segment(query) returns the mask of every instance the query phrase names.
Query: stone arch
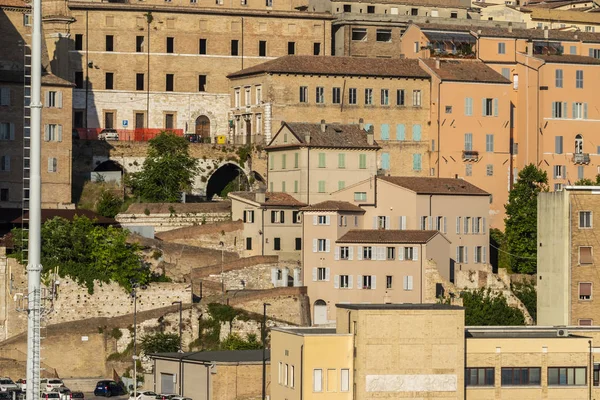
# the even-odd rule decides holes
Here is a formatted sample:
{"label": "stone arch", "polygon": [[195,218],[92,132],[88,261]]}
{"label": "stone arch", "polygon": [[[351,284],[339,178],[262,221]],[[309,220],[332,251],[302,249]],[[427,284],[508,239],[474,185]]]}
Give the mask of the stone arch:
{"label": "stone arch", "polygon": [[319,325],[328,323],[327,310],[327,304],[323,299],[319,299],[314,302],[313,308],[313,325]]}
{"label": "stone arch", "polygon": [[247,190],[249,186],[246,174],[240,166],[231,162],[227,162],[218,167],[210,176],[207,181],[206,190],[206,200],[211,201],[215,195],[223,197],[230,191]]}
{"label": "stone arch", "polygon": [[119,163],[113,160],[109,159],[99,163],[95,168],[91,175],[91,180],[94,181],[115,182],[120,184],[124,171],[124,167]]}
{"label": "stone arch", "polygon": [[214,136],[218,134],[217,129],[218,125],[217,124],[218,119],[216,115],[211,111],[207,109],[200,109],[193,113],[192,112],[191,118],[189,122],[188,132],[195,133],[196,122],[199,118],[204,117],[209,120],[209,129],[210,135]]}

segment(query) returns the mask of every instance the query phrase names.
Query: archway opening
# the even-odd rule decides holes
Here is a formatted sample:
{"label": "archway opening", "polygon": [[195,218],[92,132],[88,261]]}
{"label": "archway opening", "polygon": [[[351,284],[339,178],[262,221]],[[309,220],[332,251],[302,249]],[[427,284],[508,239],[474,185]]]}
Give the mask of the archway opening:
{"label": "archway opening", "polygon": [[210,120],[207,116],[203,115],[201,115],[196,119],[195,124],[195,134],[197,135],[197,139],[199,139],[199,141],[206,141],[203,139],[209,138],[210,136]]}
{"label": "archway opening", "polygon": [[315,301],[313,308],[314,312],[313,324],[316,325],[326,324],[328,322],[327,313],[327,305],[325,301],[321,299]]}
{"label": "archway opening", "polygon": [[105,182],[115,182],[120,184],[124,172],[124,168],[117,162],[112,160],[107,160],[97,165],[91,175],[92,181],[96,182],[100,181]]}
{"label": "archway opening", "polygon": [[243,191],[248,190],[249,187],[248,180],[244,172],[236,164],[227,163],[218,168],[211,176],[207,182],[206,193],[206,200],[211,201],[216,195],[221,198],[225,198],[229,192],[238,191]]}

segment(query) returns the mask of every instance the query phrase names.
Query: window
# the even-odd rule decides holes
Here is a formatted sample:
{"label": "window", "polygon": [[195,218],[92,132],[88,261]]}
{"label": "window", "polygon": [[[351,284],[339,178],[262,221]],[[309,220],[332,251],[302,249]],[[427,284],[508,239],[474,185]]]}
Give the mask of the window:
{"label": "window", "polygon": [[105,38],[105,49],[107,52],[111,52],[114,51],[114,36],[112,35],[106,35]]}
{"label": "window", "polygon": [[387,277],[386,275],[386,289],[393,289],[393,276],[388,275]]}
{"label": "window", "polygon": [[252,210],[244,210],[243,218],[243,222],[248,223],[254,223],[254,211]]}
{"label": "window", "polygon": [[456,259],[456,263],[467,263],[467,255],[466,251],[467,247],[465,246],[458,246],[457,249]]}
{"label": "window", "polygon": [[388,104],[389,106],[389,90],[387,89],[381,89],[381,105],[387,106]]}
{"label": "window", "polygon": [[54,173],[52,172],[57,172],[57,158],[51,157],[49,157],[48,160],[48,172]]}
{"label": "window", "polygon": [[384,170],[390,170],[390,154],[386,152],[383,152],[381,158],[381,169]]}
{"label": "window", "polygon": [[403,251],[403,255],[401,255],[403,260],[411,260],[415,261],[418,260],[418,248],[414,247],[405,247],[400,250]]}
{"label": "window", "polygon": [[510,79],[510,68],[502,68],[501,71],[502,76],[507,79]]}
{"label": "window", "polygon": [[555,136],[555,153],[558,154],[562,154],[563,152],[563,136]]}
{"label": "window", "polygon": [[362,288],[365,289],[369,290],[370,289],[375,289],[375,284],[374,286],[375,281],[374,277],[370,275],[364,275],[362,278]]}
{"label": "window", "polygon": [[302,221],[302,213],[301,215],[300,211],[292,211],[292,223],[297,224],[301,223]]}
{"label": "window", "polygon": [[324,102],[324,87],[317,87],[316,90],[316,103],[319,104],[323,104]]}
{"label": "window", "polygon": [[499,42],[498,45],[498,54],[505,54],[506,52],[505,43],[503,42]]}
{"label": "window", "polygon": [[144,74],[142,73],[137,73],[136,76],[136,90],[144,90]]}
{"label": "window", "polygon": [[418,9],[416,8],[411,8],[411,15],[414,16],[418,16]]}
{"label": "window", "polygon": [[366,260],[371,260],[373,255],[373,248],[370,246],[367,246],[363,247],[363,259]]}
{"label": "window", "polygon": [[281,239],[279,238],[274,238],[274,242],[273,249],[275,251],[280,251],[281,249]]}
{"label": "window", "polygon": [[294,365],[291,365],[289,371],[290,371],[289,376],[289,387],[294,388],[294,381],[295,377],[294,370]]}
{"label": "window", "polygon": [[413,107],[421,107],[421,103],[422,99],[421,92],[420,90],[413,90]]}
{"label": "window", "polygon": [[207,75],[199,75],[199,81],[198,79],[199,84],[198,88],[199,92],[202,92],[206,91],[207,79]]}
{"label": "window", "polygon": [[340,280],[339,282],[340,288],[351,288],[350,281],[350,276],[348,275],[340,275]]}
{"label": "window", "polygon": [[348,246],[341,246],[340,249],[340,259],[343,260],[347,260],[349,259],[350,249]]}
{"label": "window", "polygon": [[395,258],[395,247],[387,247],[386,250],[386,256],[387,260],[394,260]]}
{"label": "window", "polygon": [[354,201],[366,201],[367,199],[367,193],[365,192],[355,192],[354,195]]}
{"label": "window", "polygon": [[338,168],[342,169],[346,168],[345,163],[345,153],[339,153],[338,156]]}
{"label": "window", "polygon": [[567,103],[565,102],[553,102],[552,105],[552,118],[567,118]]}
{"label": "window", "polygon": [[313,392],[323,392],[322,388],[323,384],[322,379],[322,369],[314,369],[313,372]]}
{"label": "window", "polygon": [[498,99],[486,98],[483,99],[482,108],[482,115],[485,116],[498,116]]}
{"label": "window", "polygon": [[590,246],[583,246],[579,247],[579,264],[582,265],[586,265],[593,264],[592,247]]}
{"label": "window", "polygon": [[486,152],[494,152],[494,135],[492,134],[486,134]]}
{"label": "window", "polygon": [[75,34],[75,50],[83,50],[83,35],[81,34]]}
{"label": "window", "polygon": [[114,89],[114,73],[108,72],[105,75],[105,88],[106,90],[110,90]]}
{"label": "window", "polygon": [[340,104],[341,102],[341,88],[337,87],[334,87],[332,90],[332,103],[335,104]]}
{"label": "window", "polygon": [[319,42],[313,44],[313,55],[315,55],[317,56],[321,54],[321,43],[317,43]]}
{"label": "window", "polygon": [[174,119],[175,118],[174,114],[170,113],[166,114],[165,115],[165,129],[173,129],[175,128]]}
{"label": "window", "polygon": [[445,113],[447,114],[451,114],[452,112],[452,106],[445,106]]}
{"label": "window", "polygon": [[373,103],[372,96],[373,98],[373,89],[369,88],[365,89],[365,101],[364,99],[365,105],[372,105]]}
{"label": "window", "polygon": [[1,188],[3,189],[0,189],[0,201],[9,201],[9,189],[5,188]]}
{"label": "window", "polygon": [[421,139],[421,125],[419,124],[414,124],[412,127],[412,137],[413,141],[420,141]]}
{"label": "window", "polygon": [[587,103],[575,102],[574,101],[572,110],[573,114],[573,118],[576,119],[587,119]]}
{"label": "window", "polygon": [[174,74],[166,74],[165,81],[165,91],[173,91],[174,89]]}
{"label": "window", "polygon": [[0,171],[10,171],[10,156],[6,155],[2,155],[4,156],[0,156]]}
{"label": "window", "polygon": [[474,250],[474,263],[485,263],[483,256],[484,248],[481,246],[476,246]]}
{"label": "window", "polygon": [[144,36],[136,36],[136,52],[143,52],[144,50]]}
{"label": "window", "polygon": [[199,54],[204,55],[208,54],[207,53],[207,39],[203,38],[199,39]]}
{"label": "window", "polygon": [[355,88],[349,88],[349,104],[357,104],[357,89]]}
{"label": "window", "polygon": [[4,87],[5,88],[0,87],[0,106],[10,106],[11,104],[10,98],[11,96],[11,92],[10,88]]}
{"label": "window", "polygon": [[403,289],[407,291],[409,291],[413,290],[413,276],[404,276],[403,279]]}
{"label": "window", "polygon": [[326,154],[324,153],[318,153],[318,168],[325,168],[326,166]]}
{"label": "window", "polygon": [[548,385],[567,385],[569,386],[580,385],[582,386],[587,384],[587,367],[548,367]]}
{"label": "window", "polygon": [[299,102],[302,103],[307,103],[308,101],[308,87],[306,86],[301,86],[299,89]]}
{"label": "window", "polygon": [[322,267],[318,267],[320,268],[317,268],[317,281],[327,281],[327,268]]}
{"label": "window", "polygon": [[565,174],[565,166],[561,165],[556,165],[553,167],[554,177],[556,179],[561,179],[566,177]]}
{"label": "window", "polygon": [[295,42],[288,42],[288,47],[287,45],[288,50],[287,54],[290,55],[294,55],[296,50],[296,46]]}
{"label": "window", "polygon": [[271,223],[285,223],[285,213],[284,211],[280,211],[274,210],[272,211],[271,212]]}
{"label": "window", "polygon": [[392,40],[392,31],[389,29],[377,29],[376,32],[376,41],[379,42],[391,42]]}
{"label": "window", "polygon": [[494,368],[466,368],[465,375],[465,382],[466,386],[494,386]]}
{"label": "window", "polygon": [[583,88],[584,77],[583,70],[577,70],[576,73],[576,88]]}
{"label": "window", "polygon": [[317,217],[317,225],[329,225],[330,223],[330,219],[328,218],[329,217],[324,215],[320,215],[318,216]]}
{"label": "window", "polygon": [[465,115],[468,116],[472,116],[473,114],[473,98],[468,97],[466,98],[465,99]]}
{"label": "window", "polygon": [[328,252],[328,244],[329,240],[325,239],[315,239],[317,242],[317,252]]}
{"label": "window", "polygon": [[239,107],[240,107],[241,101],[241,94],[240,89],[235,89],[234,94],[234,103],[236,108]]}
{"label": "window", "polygon": [[386,216],[377,216],[376,223],[376,228],[379,229],[386,229],[387,222],[388,220]]}
{"label": "window", "polygon": [[561,69],[556,69],[555,72],[555,84],[556,88],[563,88],[563,70]]}
{"label": "window", "polygon": [[367,165],[366,154],[359,154],[359,169],[366,169],[367,167]]}
{"label": "window", "polygon": [[[579,319],[578,321],[578,325],[581,326],[592,326],[593,324],[593,320],[591,319]],[[594,364],[594,386],[599,386],[597,376],[597,368],[598,364]]]}
{"label": "window", "polygon": [[295,250],[302,250],[302,238],[295,238]]}
{"label": "window", "polygon": [[352,40],[355,41],[367,41],[367,30],[362,28],[353,28],[352,31]]}
{"label": "window", "polygon": [[579,283],[579,300],[591,300],[592,296],[592,283]]}
{"label": "window", "polygon": [[513,368],[503,367],[501,370],[501,386],[523,386],[532,385],[539,386],[541,383],[541,368],[537,367],[527,367]]}
{"label": "window", "polygon": [[592,226],[592,212],[590,211],[580,211],[579,214],[579,228],[591,228]]}
{"label": "window", "polygon": [[350,375],[349,373],[349,369],[341,369],[341,379],[340,390],[343,392],[348,392],[350,387],[349,380]]}
{"label": "window", "polygon": [[472,176],[472,164],[465,164],[465,175],[468,176]]}
{"label": "window", "polygon": [[299,187],[299,183],[296,179],[294,182],[294,193],[298,193]]}
{"label": "window", "polygon": [[266,7],[272,7],[273,5],[273,0],[266,0]]}
{"label": "window", "polygon": [[[62,125],[54,124],[45,124],[44,141],[53,141],[62,142]],[[11,125],[10,130],[11,128],[10,136],[11,140],[14,140],[14,134],[12,130],[13,128]],[[5,130],[7,129],[2,129]]]}
{"label": "window", "polygon": [[345,181],[338,181],[338,190],[341,190],[345,188]]}
{"label": "window", "polygon": [[375,6],[367,6],[367,13],[371,13],[371,14],[375,13]]}
{"label": "window", "polygon": [[259,56],[262,57],[266,57],[267,53],[267,41],[262,40],[260,41],[259,42]]}
{"label": "window", "polygon": [[404,89],[397,89],[397,94],[396,105],[399,106],[404,106],[405,104],[405,94]]}
{"label": "window", "polygon": [[239,41],[237,40],[231,40],[230,50],[231,56],[238,56],[239,51],[238,49],[239,45]]}
{"label": "window", "polygon": [[486,167],[486,176],[493,176],[494,172],[493,171],[493,164],[487,164]]}
{"label": "window", "polygon": [[421,171],[422,167],[422,162],[421,164],[422,156],[421,154],[413,154],[413,170],[416,171]]}
{"label": "window", "polygon": [[82,71],[75,71],[75,75],[74,79],[76,88],[81,89],[85,88],[84,87],[84,76]]}

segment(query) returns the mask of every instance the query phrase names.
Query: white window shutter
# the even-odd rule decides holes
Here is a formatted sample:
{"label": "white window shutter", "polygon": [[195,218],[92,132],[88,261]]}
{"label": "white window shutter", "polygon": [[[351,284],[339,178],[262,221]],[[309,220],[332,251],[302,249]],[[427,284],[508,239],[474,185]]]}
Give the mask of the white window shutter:
{"label": "white window shutter", "polygon": [[406,216],[402,216],[400,217],[401,219],[401,228],[402,230],[406,230],[406,226],[407,218]]}
{"label": "white window shutter", "polygon": [[62,93],[61,91],[57,91],[56,100],[57,104],[56,105],[57,108],[62,108]]}
{"label": "white window shutter", "polygon": [[472,217],[472,228],[471,232],[474,233],[476,232],[477,222],[478,222],[476,217]]}
{"label": "white window shutter", "polygon": [[377,216],[374,216],[373,219],[373,229],[378,229],[377,222]]}
{"label": "white window shutter", "polygon": [[318,239],[313,239],[313,252],[317,252],[318,248]]}
{"label": "white window shutter", "polygon": [[353,246],[349,246],[348,249],[348,260],[353,260]]}
{"label": "white window shutter", "polygon": [[476,263],[480,262],[480,260],[478,260],[477,255],[477,247],[479,246],[474,246],[474,253],[473,262]]}
{"label": "white window shutter", "polygon": [[413,278],[412,276],[408,276],[407,278],[408,284],[408,290],[413,290]]}
{"label": "white window shutter", "polygon": [[337,289],[339,288],[339,275],[334,275],[334,288]]}
{"label": "white window shutter", "polygon": [[44,139],[45,141],[49,141],[50,139],[49,125],[47,124],[45,124],[44,129]]}
{"label": "white window shutter", "polygon": [[357,289],[362,289],[362,282],[363,278],[362,275],[357,275]]}
{"label": "white window shutter", "polygon": [[340,258],[340,250],[339,246],[336,246],[335,249],[334,258],[335,260],[339,260]]}
{"label": "white window shutter", "polygon": [[431,216],[426,217],[428,218],[428,230],[432,230],[433,228],[433,217]]}
{"label": "white window shutter", "polygon": [[330,251],[330,239],[326,239],[326,252],[329,253]]}
{"label": "white window shutter", "polygon": [[419,248],[417,247],[413,247],[413,260],[416,261],[419,259]]}
{"label": "white window shutter", "polygon": [[487,246],[483,246],[482,251],[482,263],[486,264],[487,262]]}
{"label": "white window shutter", "polygon": [[382,260],[386,260],[386,247],[380,247],[380,259]]}
{"label": "white window shutter", "polygon": [[486,219],[484,216],[482,219],[482,233],[485,234],[486,232]]}
{"label": "white window shutter", "polygon": [[469,225],[467,217],[465,217],[464,220],[464,232],[466,235],[469,229],[469,226],[467,225]]}
{"label": "white window shutter", "polygon": [[404,290],[408,290],[408,276],[404,276],[403,279],[403,288]]}
{"label": "white window shutter", "polygon": [[404,247],[399,247],[398,250],[398,259],[402,261],[404,260]]}
{"label": "white window shutter", "polygon": [[62,142],[62,125],[57,125],[57,138],[58,142]]}
{"label": "white window shutter", "polygon": [[15,139],[15,127],[14,123],[9,123],[9,139],[14,141]]}
{"label": "white window shutter", "polygon": [[53,172],[53,158],[51,157],[48,158],[48,163],[47,168],[48,166],[48,172]]}
{"label": "white window shutter", "polygon": [[353,288],[353,275],[348,275],[348,288],[351,289]]}
{"label": "white window shutter", "polygon": [[391,218],[390,216],[386,216],[385,219],[385,229],[387,230],[391,229]]}
{"label": "white window shutter", "polygon": [[456,248],[456,257],[455,262],[458,263],[459,263],[460,257],[460,248],[458,245]]}
{"label": "white window shutter", "polygon": [[45,107],[49,107],[49,101],[50,95],[50,91],[46,90],[48,91],[45,91],[44,101],[44,105]]}
{"label": "white window shutter", "polygon": [[468,248],[466,245],[464,248],[464,263],[467,264],[468,262]]}
{"label": "white window shutter", "polygon": [[330,269],[328,266],[325,270],[325,279],[326,281],[330,281]]}
{"label": "white window shutter", "polygon": [[371,277],[371,289],[376,289],[376,277],[377,276],[373,275]]}
{"label": "white window shutter", "polygon": [[460,234],[460,217],[456,217],[456,233],[459,234]]}
{"label": "white window shutter", "polygon": [[330,216],[326,216],[326,225],[330,225]]}
{"label": "white window shutter", "polygon": [[313,225],[317,225],[318,223],[318,217],[319,216],[315,215],[313,217]]}
{"label": "white window shutter", "polygon": [[317,267],[313,267],[312,274],[312,278],[313,282],[316,282],[317,280],[318,275],[316,274],[318,274],[317,269],[318,271]]}
{"label": "white window shutter", "polygon": [[276,286],[277,286],[277,277],[278,273],[277,272],[277,268],[272,268],[271,271],[271,280],[273,285]]}
{"label": "white window shutter", "polygon": [[363,258],[363,247],[361,246],[359,246],[357,250],[358,250],[357,255],[357,260],[362,260]]}

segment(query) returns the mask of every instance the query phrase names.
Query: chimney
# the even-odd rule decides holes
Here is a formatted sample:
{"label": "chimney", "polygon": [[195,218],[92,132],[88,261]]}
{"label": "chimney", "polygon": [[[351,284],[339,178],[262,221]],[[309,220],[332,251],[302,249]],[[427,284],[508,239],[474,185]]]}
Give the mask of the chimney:
{"label": "chimney", "polygon": [[511,33],[513,32],[513,29],[512,22],[509,22],[508,25],[508,32]]}
{"label": "chimney", "polygon": [[576,33],[574,36],[575,41],[576,40],[578,40],[578,36]]}
{"label": "chimney", "polygon": [[440,60],[441,59],[437,58],[435,60],[435,68],[439,70],[440,68]]}
{"label": "chimney", "polygon": [[369,128],[368,132],[367,130],[367,141],[369,145],[373,145],[374,143],[374,128],[372,125]]}
{"label": "chimney", "polygon": [[364,120],[363,118],[359,118],[359,128],[360,130],[364,130]]}
{"label": "chimney", "polygon": [[264,204],[266,201],[266,193],[262,191],[255,193],[255,201],[260,204]]}
{"label": "chimney", "polygon": [[481,29],[478,29],[477,32],[478,35],[481,35],[482,31]]}
{"label": "chimney", "polygon": [[322,133],[324,134],[326,130],[326,121],[323,119],[322,119],[320,124],[321,132]]}
{"label": "chimney", "polygon": [[311,140],[311,138],[310,133],[306,133],[304,137],[305,144],[310,144]]}
{"label": "chimney", "polygon": [[548,26],[544,27],[544,38],[547,39],[548,39],[548,27],[546,27]]}

